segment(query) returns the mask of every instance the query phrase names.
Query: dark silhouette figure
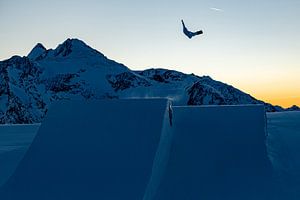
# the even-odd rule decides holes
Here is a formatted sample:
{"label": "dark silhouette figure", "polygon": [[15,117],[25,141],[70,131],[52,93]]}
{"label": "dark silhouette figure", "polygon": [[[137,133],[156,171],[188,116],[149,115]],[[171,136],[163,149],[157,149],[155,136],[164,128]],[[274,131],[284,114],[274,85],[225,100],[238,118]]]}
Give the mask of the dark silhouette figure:
{"label": "dark silhouette figure", "polygon": [[183,20],[181,20],[183,27],[183,33],[190,39],[195,36],[198,35],[203,34],[203,31],[202,30],[194,32],[189,31],[186,27]]}

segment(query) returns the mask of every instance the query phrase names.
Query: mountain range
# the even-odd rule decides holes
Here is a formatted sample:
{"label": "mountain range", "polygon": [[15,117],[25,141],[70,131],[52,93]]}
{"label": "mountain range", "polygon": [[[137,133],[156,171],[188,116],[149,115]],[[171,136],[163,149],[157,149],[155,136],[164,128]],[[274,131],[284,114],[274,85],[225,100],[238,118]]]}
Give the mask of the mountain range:
{"label": "mountain range", "polygon": [[15,123],[36,123],[41,122],[52,102],[60,100],[81,99],[87,100],[92,99],[135,98],[152,98],[165,97],[171,99],[174,105],[226,105],[249,104],[264,104],[266,111],[270,112],[281,111],[285,110],[281,107],[272,105],[257,99],[246,93],[230,85],[214,80],[208,76],[199,76],[166,69],[156,69],[152,68],[141,71],[135,71],[130,69],[124,65],[109,59],[98,51],[90,47],[82,41],[77,39],[68,39],[54,49],[46,49],[42,44],[38,43],[27,56],[22,57],[18,56],[14,56],[9,59],[0,62],[0,124]]}

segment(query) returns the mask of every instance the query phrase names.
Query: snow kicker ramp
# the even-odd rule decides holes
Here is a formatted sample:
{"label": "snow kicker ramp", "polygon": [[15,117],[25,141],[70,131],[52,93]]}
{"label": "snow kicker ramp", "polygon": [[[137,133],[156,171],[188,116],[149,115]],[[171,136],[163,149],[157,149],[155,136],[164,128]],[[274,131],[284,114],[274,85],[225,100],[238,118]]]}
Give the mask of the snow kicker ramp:
{"label": "snow kicker ramp", "polygon": [[29,149],[13,175],[0,191],[0,200],[18,200],[22,199],[39,200],[61,200],[90,199],[117,200],[121,199],[142,200],[150,178],[153,162],[159,142],[164,123],[168,117],[169,101],[162,99],[150,99],[148,100],[117,100],[84,102],[78,101],[70,101],[58,103],[52,106]]}
{"label": "snow kicker ramp", "polygon": [[264,108],[265,107],[258,105],[252,106],[219,106],[197,107],[173,107],[172,143],[169,149],[159,154],[155,162],[154,173],[159,174],[152,179],[147,191],[145,199],[168,200],[181,200],[185,199],[198,200],[257,200],[276,199],[270,195],[275,192],[272,183],[272,169],[267,155],[265,142],[266,138],[265,123],[266,122]]}
{"label": "snow kicker ramp", "polygon": [[159,99],[147,100],[120,100],[81,102],[64,102],[54,105],[49,112],[37,135],[25,156],[9,180],[0,191],[0,200],[28,199],[33,200],[60,200],[93,199],[116,200],[122,199],[139,200],[181,200],[185,199],[198,200],[259,200],[276,199],[276,191],[272,185],[272,169],[267,155],[265,142],[266,138],[265,114],[263,106],[219,106],[197,107],[176,107],[171,108],[167,100]]}

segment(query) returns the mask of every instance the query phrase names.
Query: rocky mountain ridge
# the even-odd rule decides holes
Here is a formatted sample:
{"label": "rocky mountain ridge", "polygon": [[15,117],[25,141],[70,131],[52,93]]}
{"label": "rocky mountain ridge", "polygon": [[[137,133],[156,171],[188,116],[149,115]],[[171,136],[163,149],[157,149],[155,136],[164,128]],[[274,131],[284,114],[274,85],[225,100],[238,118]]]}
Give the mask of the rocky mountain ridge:
{"label": "rocky mountain ridge", "polygon": [[284,111],[281,107],[272,105],[256,99],[250,95],[243,92],[227,84],[214,80],[208,76],[197,76],[193,74],[185,74],[177,71],[165,69],[149,69],[141,71],[134,71],[123,65],[107,58],[101,53],[85,44],[83,41],[76,39],[68,39],[54,49],[46,49],[42,44],[38,43],[27,56],[22,57],[16,56],[0,62],[0,123],[32,123],[41,122],[50,106],[51,102],[59,100],[80,99],[102,99],[125,98],[143,98],[162,97],[172,99],[174,105],[226,105],[249,104],[265,104],[266,111],[272,112],[277,111]]}

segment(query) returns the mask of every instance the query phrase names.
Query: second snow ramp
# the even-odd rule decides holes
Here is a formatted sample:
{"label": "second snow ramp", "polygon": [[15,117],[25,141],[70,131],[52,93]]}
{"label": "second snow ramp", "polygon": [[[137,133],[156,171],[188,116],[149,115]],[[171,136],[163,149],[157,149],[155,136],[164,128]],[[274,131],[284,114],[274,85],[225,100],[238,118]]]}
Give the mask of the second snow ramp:
{"label": "second snow ramp", "polygon": [[197,107],[173,107],[173,125],[172,129],[173,135],[172,143],[168,155],[168,159],[156,159],[161,161],[155,164],[165,167],[164,173],[160,176],[160,185],[156,187],[156,194],[148,195],[152,199],[164,200],[168,199],[177,200],[187,199],[216,200],[224,199],[229,200],[248,200],[269,199],[269,189],[271,182],[271,177],[272,169],[267,155],[265,142],[266,138],[265,125],[265,116],[264,107],[259,105],[253,106],[219,106]]}
{"label": "second snow ramp", "polygon": [[168,116],[169,102],[164,99],[142,100],[117,100],[84,102],[78,101],[67,101],[53,105],[41,126],[38,133],[24,158],[19,165],[16,171],[4,187],[1,199],[19,199],[42,200],[93,199],[117,200],[122,199],[141,200],[143,196],[151,175],[152,166],[164,122],[164,118]]}

